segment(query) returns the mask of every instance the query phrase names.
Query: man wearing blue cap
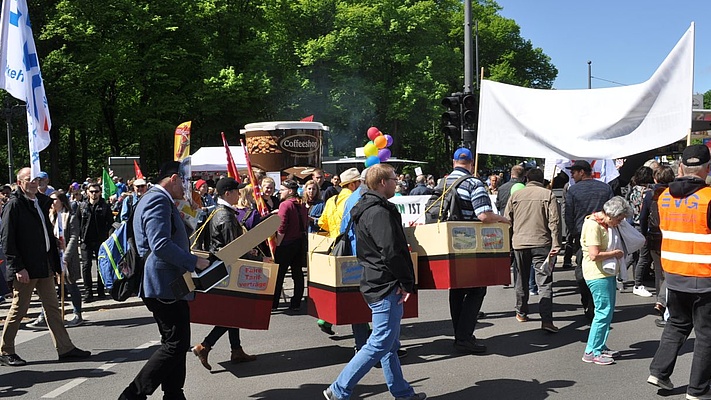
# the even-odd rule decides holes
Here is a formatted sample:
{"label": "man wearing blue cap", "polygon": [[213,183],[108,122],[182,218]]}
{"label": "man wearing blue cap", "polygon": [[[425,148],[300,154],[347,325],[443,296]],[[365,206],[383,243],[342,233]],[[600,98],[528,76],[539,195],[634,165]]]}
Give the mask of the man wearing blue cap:
{"label": "man wearing blue cap", "polygon": [[56,190],[53,187],[48,184],[49,181],[47,172],[43,171],[40,171],[38,175],[39,180],[38,191],[43,194],[48,196],[53,192]]}
{"label": "man wearing blue cap", "polygon": [[[473,334],[480,309],[487,291],[487,287],[473,287],[471,288],[458,288],[450,289],[449,296],[450,310],[455,336],[454,347],[459,351],[472,354],[480,354],[486,352],[486,346],[478,342]],[[494,212],[486,185],[480,180],[472,176],[463,181],[455,188],[462,214],[462,220],[469,221],[480,221],[484,223],[493,223],[497,222],[510,223],[508,219]],[[458,148],[453,155],[453,170],[446,178],[445,187],[452,185],[462,176],[471,175],[473,171],[473,159],[472,152],[466,148]]]}

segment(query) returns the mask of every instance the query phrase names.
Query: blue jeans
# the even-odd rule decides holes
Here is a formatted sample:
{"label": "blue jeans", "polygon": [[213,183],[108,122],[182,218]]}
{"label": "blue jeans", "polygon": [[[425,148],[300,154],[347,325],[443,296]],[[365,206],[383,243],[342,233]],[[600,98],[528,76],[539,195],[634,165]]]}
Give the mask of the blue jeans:
{"label": "blue jeans", "polygon": [[606,343],[610,330],[610,325],[612,320],[616,298],[616,287],[615,276],[591,280],[586,281],[591,293],[595,308],[594,317],[591,325],[586,348],[584,353],[592,353],[595,355],[600,355],[602,351],[606,349]]}
{"label": "blue jeans", "polygon": [[404,378],[397,354],[399,348],[400,324],[403,314],[403,304],[397,304],[401,297],[394,290],[382,300],[368,305],[372,311],[372,317],[373,331],[366,343],[355,355],[339,375],[335,382],[331,386],[332,392],[340,399],[349,399],[357,383],[380,360],[384,376],[390,392],[394,397],[408,397],[414,395],[414,390]]}

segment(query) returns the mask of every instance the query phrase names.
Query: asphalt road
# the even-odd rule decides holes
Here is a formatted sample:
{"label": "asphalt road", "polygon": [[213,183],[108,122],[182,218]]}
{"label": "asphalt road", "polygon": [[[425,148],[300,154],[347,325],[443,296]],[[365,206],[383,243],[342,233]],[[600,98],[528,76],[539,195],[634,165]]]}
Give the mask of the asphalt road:
{"label": "asphalt road", "polygon": [[[662,330],[654,325],[653,298],[643,298],[627,293],[619,294],[608,346],[623,353],[616,364],[605,366],[583,363],[581,359],[589,327],[582,316],[572,271],[556,271],[554,319],[561,332],[552,334],[540,330],[536,305],[532,307],[532,321],[521,323],[515,320],[513,310],[513,288],[490,287],[483,309],[489,315],[478,325],[476,334],[489,348],[488,354],[478,356],[457,354],[453,349],[446,291],[419,291],[419,318],[402,321],[402,344],[410,353],[403,361],[404,375],[418,391],[426,392],[431,399],[465,400],[474,399],[684,399],[690,366],[694,335],[682,349],[672,380],[678,387],[672,392],[659,391],[644,382]],[[47,331],[20,330],[16,351],[30,363],[20,368],[0,367],[0,398],[115,399],[156,348],[160,336],[150,314],[139,301],[133,300],[116,309],[111,302],[92,303],[85,313],[86,325],[70,329],[70,336],[78,347],[92,351],[94,355],[84,362],[59,363]],[[192,354],[187,354],[188,373],[185,390],[189,399],[322,399],[321,391],[334,380],[353,354],[353,341],[349,326],[334,327],[338,335],[330,337],[319,331],[313,318],[307,315],[289,315],[279,312],[273,314],[269,331],[242,331],[243,348],[249,353],[259,355],[256,362],[235,365],[229,364],[229,344],[225,334],[210,355],[213,371],[206,371]],[[374,368],[359,384],[352,398],[367,399],[390,399],[381,371]],[[194,324],[192,328],[193,343],[199,343],[211,328],[207,326]],[[6,316],[8,306],[0,306],[0,318]],[[158,391],[150,398],[159,399],[163,395]]]}

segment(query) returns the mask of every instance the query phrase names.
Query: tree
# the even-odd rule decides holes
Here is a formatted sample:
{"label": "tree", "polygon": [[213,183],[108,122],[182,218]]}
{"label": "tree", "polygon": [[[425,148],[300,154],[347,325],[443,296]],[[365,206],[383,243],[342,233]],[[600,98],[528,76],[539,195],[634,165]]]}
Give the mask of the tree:
{"label": "tree", "polygon": [[[171,156],[173,131],[180,122],[193,120],[193,146],[220,144],[219,131],[225,131],[231,144],[246,123],[273,120],[296,120],[311,114],[332,128],[327,147],[333,155],[353,154],[353,149],[366,143],[365,130],[374,125],[394,137],[393,154],[402,158],[423,158],[441,171],[449,166],[446,142],[438,128],[441,96],[461,89],[463,78],[463,8],[459,0],[118,0],[112,1],[66,0],[30,0],[33,22],[53,121],[51,153],[53,183],[99,173],[108,156],[141,155],[147,174]],[[499,5],[488,0],[474,4],[474,16],[480,23],[481,61],[490,79],[532,87],[549,87],[557,72],[546,55],[522,37],[515,22],[498,16]]]}

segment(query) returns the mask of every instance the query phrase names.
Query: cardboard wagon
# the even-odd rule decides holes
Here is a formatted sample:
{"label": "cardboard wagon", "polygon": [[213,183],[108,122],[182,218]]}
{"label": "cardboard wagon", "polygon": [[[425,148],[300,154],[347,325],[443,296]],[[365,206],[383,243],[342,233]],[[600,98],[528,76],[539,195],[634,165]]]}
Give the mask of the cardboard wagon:
{"label": "cardboard wagon", "polygon": [[195,291],[195,299],[190,304],[190,322],[210,325],[260,330],[268,330],[278,270],[278,264],[248,260],[239,258],[248,251],[274,233],[279,228],[280,220],[279,215],[272,215],[217,252],[216,256],[225,263],[226,270],[220,278],[208,277],[210,283],[206,284],[201,274],[187,273],[182,277],[189,291]]}
{"label": "cardboard wagon", "polygon": [[[365,301],[360,291],[360,281],[363,268],[355,256],[337,257],[328,254],[328,250],[333,240],[326,236],[315,234],[309,234],[308,269],[308,313],[313,316],[337,325],[368,323],[372,318],[371,310]],[[416,318],[418,314],[418,298],[415,292],[404,305],[404,313],[403,318]],[[416,253],[411,253],[415,274],[416,284],[418,277],[418,258]]]}
{"label": "cardboard wagon", "polygon": [[441,289],[479,287],[498,285],[506,285],[511,283],[509,225],[501,223],[485,224],[480,222],[462,221],[453,221],[414,226],[404,228],[408,243],[418,257],[418,288],[423,289]]}

